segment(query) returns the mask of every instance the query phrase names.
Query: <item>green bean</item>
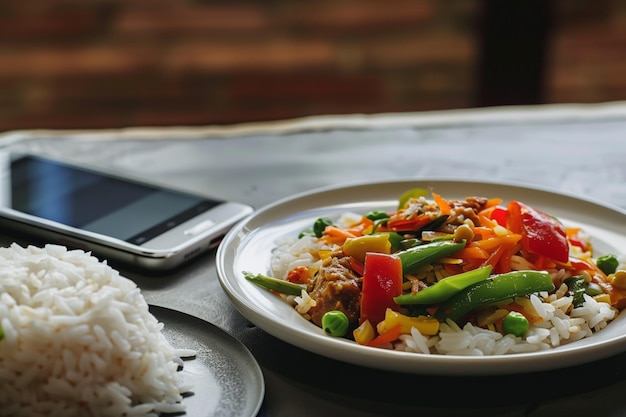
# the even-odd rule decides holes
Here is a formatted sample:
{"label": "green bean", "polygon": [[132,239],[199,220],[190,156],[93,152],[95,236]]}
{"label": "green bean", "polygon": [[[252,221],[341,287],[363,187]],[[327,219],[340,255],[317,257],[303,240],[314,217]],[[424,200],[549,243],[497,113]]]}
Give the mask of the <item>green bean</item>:
{"label": "green bean", "polygon": [[255,274],[243,271],[243,274],[246,279],[265,289],[275,291],[289,295],[300,295],[304,287],[304,286],[284,280],[271,277],[261,274]]}

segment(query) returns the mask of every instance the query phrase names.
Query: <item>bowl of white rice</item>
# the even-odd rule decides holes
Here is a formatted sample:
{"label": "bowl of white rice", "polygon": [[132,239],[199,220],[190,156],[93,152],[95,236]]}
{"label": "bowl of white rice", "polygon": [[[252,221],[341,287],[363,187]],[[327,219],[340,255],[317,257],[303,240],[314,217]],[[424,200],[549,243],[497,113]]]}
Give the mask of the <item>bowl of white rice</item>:
{"label": "bowl of white rice", "polygon": [[185,411],[184,395],[192,387],[184,386],[179,372],[183,367],[182,357],[195,355],[193,351],[175,349],[162,334],[163,325],[149,312],[149,307],[137,285],[88,253],[55,245],[24,247],[14,244],[0,250],[0,416],[156,416],[163,413],[181,413]]}

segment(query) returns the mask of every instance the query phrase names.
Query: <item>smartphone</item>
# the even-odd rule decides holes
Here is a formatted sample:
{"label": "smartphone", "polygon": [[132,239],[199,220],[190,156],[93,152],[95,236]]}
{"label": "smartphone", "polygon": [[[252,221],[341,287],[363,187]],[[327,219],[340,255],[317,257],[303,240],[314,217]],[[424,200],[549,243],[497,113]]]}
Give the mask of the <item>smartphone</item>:
{"label": "smartphone", "polygon": [[253,207],[239,202],[226,201],[175,189],[147,181],[44,155],[2,152],[0,158],[0,226],[28,235],[43,243],[52,243],[89,251],[102,260],[147,272],[159,272],[168,271],[180,266],[189,260],[217,246],[226,232],[237,222],[253,212]]}

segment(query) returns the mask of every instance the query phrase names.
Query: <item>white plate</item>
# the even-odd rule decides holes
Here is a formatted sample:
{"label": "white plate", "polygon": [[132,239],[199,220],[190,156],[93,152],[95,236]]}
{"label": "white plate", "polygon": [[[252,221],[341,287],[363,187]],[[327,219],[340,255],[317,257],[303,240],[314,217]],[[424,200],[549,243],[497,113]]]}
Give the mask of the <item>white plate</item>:
{"label": "white plate", "polygon": [[321,189],[282,200],[261,209],[234,227],[227,235],[218,249],[216,264],[220,283],[236,307],[246,318],[265,331],[289,343],[309,351],[339,360],[370,367],[411,373],[462,375],[481,375],[528,372],[553,369],[597,360],[626,350],[626,314],[621,314],[604,329],[588,338],[547,351],[486,357],[474,357],[420,354],[386,350],[362,346],[346,339],[329,337],[320,329],[300,316],[294,309],[272,294],[247,281],[241,271],[267,273],[270,256],[277,238],[287,235],[295,235],[302,230],[311,227],[315,219],[322,216],[335,217],[348,210],[363,213],[376,209],[394,209],[398,198],[405,191],[414,187],[430,188],[446,198],[464,198],[470,196],[499,197],[505,200],[519,200],[558,217],[568,225],[583,227],[591,236],[596,252],[622,254],[626,249],[626,212],[572,196],[513,184],[439,180],[434,179],[355,184]]}
{"label": "white plate", "polygon": [[186,407],[185,416],[202,417],[253,417],[257,415],[261,407],[265,392],[264,381],[261,369],[252,355],[244,345],[229,334],[210,323],[178,311],[152,305],[149,310],[158,320],[164,324],[163,333],[167,340],[176,348],[187,348],[197,350],[197,357],[184,361],[184,367],[180,372],[183,383],[192,385],[191,395],[185,395],[182,402]]}

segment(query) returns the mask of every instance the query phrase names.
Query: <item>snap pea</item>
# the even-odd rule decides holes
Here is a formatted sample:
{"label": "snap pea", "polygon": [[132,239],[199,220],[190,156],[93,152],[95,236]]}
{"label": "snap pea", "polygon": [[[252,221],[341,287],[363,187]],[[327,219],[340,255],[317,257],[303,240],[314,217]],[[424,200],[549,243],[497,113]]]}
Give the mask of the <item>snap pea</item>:
{"label": "snap pea", "polygon": [[446,300],[462,290],[475,283],[489,278],[492,268],[491,264],[484,267],[472,270],[444,278],[436,283],[413,294],[410,293],[395,297],[394,300],[397,304],[403,305],[410,304],[435,304],[440,303]]}
{"label": "snap pea", "polygon": [[482,306],[515,297],[523,296],[542,291],[551,291],[555,288],[549,273],[542,271],[514,271],[507,273],[495,275],[490,278],[471,285],[442,303],[435,313],[435,317],[441,321],[448,319],[458,321],[471,311]]}
{"label": "snap pea", "polygon": [[289,295],[300,295],[304,287],[301,285],[261,274],[255,274],[243,271],[243,274],[246,279],[267,290],[270,290]]}
{"label": "snap pea", "polygon": [[401,260],[404,274],[409,274],[414,272],[420,268],[433,262],[441,258],[454,254],[465,247],[465,241],[460,242],[448,241],[436,241],[411,247],[403,251],[397,253]]}

